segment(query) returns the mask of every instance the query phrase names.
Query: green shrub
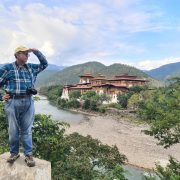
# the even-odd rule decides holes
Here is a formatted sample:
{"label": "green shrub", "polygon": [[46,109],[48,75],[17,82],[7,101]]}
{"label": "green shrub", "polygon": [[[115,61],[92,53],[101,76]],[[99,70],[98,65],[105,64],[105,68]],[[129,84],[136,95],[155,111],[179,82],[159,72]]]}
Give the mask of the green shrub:
{"label": "green shrub", "polygon": [[72,99],[77,99],[81,97],[81,92],[78,90],[74,90],[76,91],[71,91],[69,94],[69,98]]}
{"label": "green shrub", "polygon": [[96,93],[95,91],[88,91],[82,95],[82,99],[87,100],[85,99],[90,99],[97,94]]}
{"label": "green shrub", "polygon": [[67,100],[65,99],[61,99],[60,96],[57,100],[57,103],[58,107],[59,107],[63,109],[63,108],[67,108]]}
{"label": "green shrub", "polygon": [[97,102],[92,100],[90,100],[90,105],[89,109],[93,111],[97,111]]}
{"label": "green shrub", "polygon": [[4,106],[3,102],[0,102],[0,130],[1,128],[0,133],[0,154],[1,154],[8,151],[9,150],[8,143],[8,125],[4,110]]}
{"label": "green shrub", "polygon": [[98,109],[99,112],[104,113],[106,112],[106,107],[104,106],[100,106]]}
{"label": "green shrub", "polygon": [[90,107],[90,100],[88,99],[86,99],[83,104],[82,108],[85,109],[89,109]]}
{"label": "green shrub", "polygon": [[66,105],[68,109],[69,108],[79,108],[80,106],[80,102],[75,99],[71,99],[73,100],[68,101]]}
{"label": "green shrub", "polygon": [[[40,115],[36,115],[33,131],[33,135],[34,149],[33,154],[37,157],[50,161],[52,166],[52,178],[55,180],[60,178],[65,180],[66,179],[72,179],[76,180],[83,179],[89,180],[94,179],[102,179],[101,177],[107,179],[112,175],[112,179],[123,176],[121,177],[125,180],[124,175],[124,171],[121,167],[121,171],[117,171],[117,166],[121,166],[124,161],[126,160],[125,156],[120,154],[116,146],[111,147],[107,145],[103,145],[99,140],[94,139],[90,136],[85,137],[75,133],[69,135],[65,135],[65,128],[67,124],[52,121],[50,116],[42,115],[38,114]],[[101,172],[103,168],[105,171]]]}
{"label": "green shrub", "polygon": [[121,105],[117,103],[109,103],[111,104],[107,104],[107,107],[115,108],[118,109],[122,109]]}
{"label": "green shrub", "polygon": [[128,100],[128,106],[127,104],[128,108],[130,108],[134,109],[138,108],[139,105],[141,101],[140,98],[140,94],[136,93],[132,95]]}
{"label": "green shrub", "polygon": [[120,94],[117,96],[118,102],[118,104],[120,104],[122,108],[127,108],[128,100],[131,96],[132,94],[133,93],[129,93],[125,94]]}

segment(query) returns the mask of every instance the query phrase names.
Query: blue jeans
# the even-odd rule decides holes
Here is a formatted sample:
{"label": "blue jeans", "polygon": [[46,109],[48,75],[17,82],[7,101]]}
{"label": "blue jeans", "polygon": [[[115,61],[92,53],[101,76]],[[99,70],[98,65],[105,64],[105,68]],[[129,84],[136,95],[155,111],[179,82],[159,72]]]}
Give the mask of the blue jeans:
{"label": "blue jeans", "polygon": [[34,108],[34,102],[33,97],[25,97],[27,98],[15,99],[9,99],[9,100],[5,105],[5,110],[8,120],[9,129],[8,127],[9,137],[10,153],[13,153],[18,154],[19,152],[19,147],[20,139],[21,139],[23,147],[24,147],[24,156],[32,154],[32,128],[34,120],[35,109]]}

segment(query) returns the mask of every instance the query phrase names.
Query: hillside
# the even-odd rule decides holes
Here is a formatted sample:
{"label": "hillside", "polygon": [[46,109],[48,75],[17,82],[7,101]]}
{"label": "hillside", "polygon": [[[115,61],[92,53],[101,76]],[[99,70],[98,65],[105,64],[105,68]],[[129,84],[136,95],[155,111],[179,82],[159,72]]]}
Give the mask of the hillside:
{"label": "hillside", "polygon": [[65,68],[64,66],[59,66],[51,64],[49,64],[47,68],[48,69],[46,69],[38,75],[36,83],[36,87],[40,87],[45,85],[47,83],[47,79],[54,75],[58,72]]}
{"label": "hillside", "polygon": [[148,75],[146,74],[142,71],[130,66],[122,64],[113,64],[109,66],[106,66],[98,62],[87,62],[87,63],[75,65],[64,69],[62,71],[58,72],[52,76],[46,81],[46,85],[51,85],[60,84],[64,85],[67,84],[78,83],[79,81],[79,76],[82,75],[87,72],[91,72],[93,75],[97,75],[99,72],[107,77],[113,77],[114,75],[118,75],[122,74],[127,73],[131,75],[135,75],[148,78]]}
{"label": "hillside", "polygon": [[46,70],[42,71],[44,72],[39,73],[38,77],[37,75],[37,79],[35,85],[37,87],[39,87],[43,86],[47,83],[47,79],[48,79],[52,76],[56,74],[58,71]]}
{"label": "hillside", "polygon": [[165,80],[171,77],[177,76],[180,77],[180,62],[176,62],[178,63],[173,63],[164,65],[158,68],[148,71],[146,71],[147,74],[156,79],[161,80]]}
{"label": "hillside", "polygon": [[68,67],[52,76],[47,80],[47,85],[61,84],[65,85],[66,84],[70,84],[79,82],[79,76],[85,73],[86,72],[91,72],[92,74],[96,74],[101,71],[101,69],[105,68],[106,66],[98,62],[87,62],[89,63],[80,64]]}

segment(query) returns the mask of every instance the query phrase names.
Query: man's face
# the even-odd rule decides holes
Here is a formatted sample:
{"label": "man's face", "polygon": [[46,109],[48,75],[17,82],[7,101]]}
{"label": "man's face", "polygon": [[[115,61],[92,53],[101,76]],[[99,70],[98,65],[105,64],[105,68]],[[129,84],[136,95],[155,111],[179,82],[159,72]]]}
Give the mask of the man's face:
{"label": "man's face", "polygon": [[24,51],[16,53],[16,57],[17,61],[21,63],[21,64],[25,64],[27,62],[29,55],[28,51]]}

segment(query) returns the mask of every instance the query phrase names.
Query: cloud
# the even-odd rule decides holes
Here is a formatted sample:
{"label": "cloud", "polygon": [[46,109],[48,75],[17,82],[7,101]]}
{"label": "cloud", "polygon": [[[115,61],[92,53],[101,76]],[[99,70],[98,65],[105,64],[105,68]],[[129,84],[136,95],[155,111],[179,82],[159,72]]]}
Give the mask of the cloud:
{"label": "cloud", "polygon": [[[24,45],[30,47],[39,48],[47,57],[50,63],[55,63],[60,65],[80,63],[86,60],[102,59],[102,62],[106,62],[110,64],[120,57],[132,54],[140,55],[146,51],[146,47],[143,47],[144,43],[135,42],[131,41],[137,33],[162,30],[165,27],[159,22],[159,18],[163,15],[160,11],[149,7],[152,11],[147,11],[147,7],[140,5],[144,0],[93,0],[86,2],[82,0],[73,1],[67,0],[62,1],[52,0],[48,5],[46,1],[39,1],[40,3],[27,1],[25,4],[22,0],[16,2],[8,0],[8,5],[4,3],[0,3],[0,38],[1,42],[0,47],[0,63],[4,63],[11,60],[13,57],[13,52],[16,47],[20,45]],[[36,61],[33,57],[32,62]],[[143,64],[139,66],[147,66]]]}
{"label": "cloud", "polygon": [[[180,62],[180,57],[169,57],[171,58],[167,58],[158,60],[144,60],[137,63],[136,67],[140,68],[138,69],[149,70],[154,69],[166,64],[178,62]],[[133,63],[132,63],[132,64],[136,65]]]}

